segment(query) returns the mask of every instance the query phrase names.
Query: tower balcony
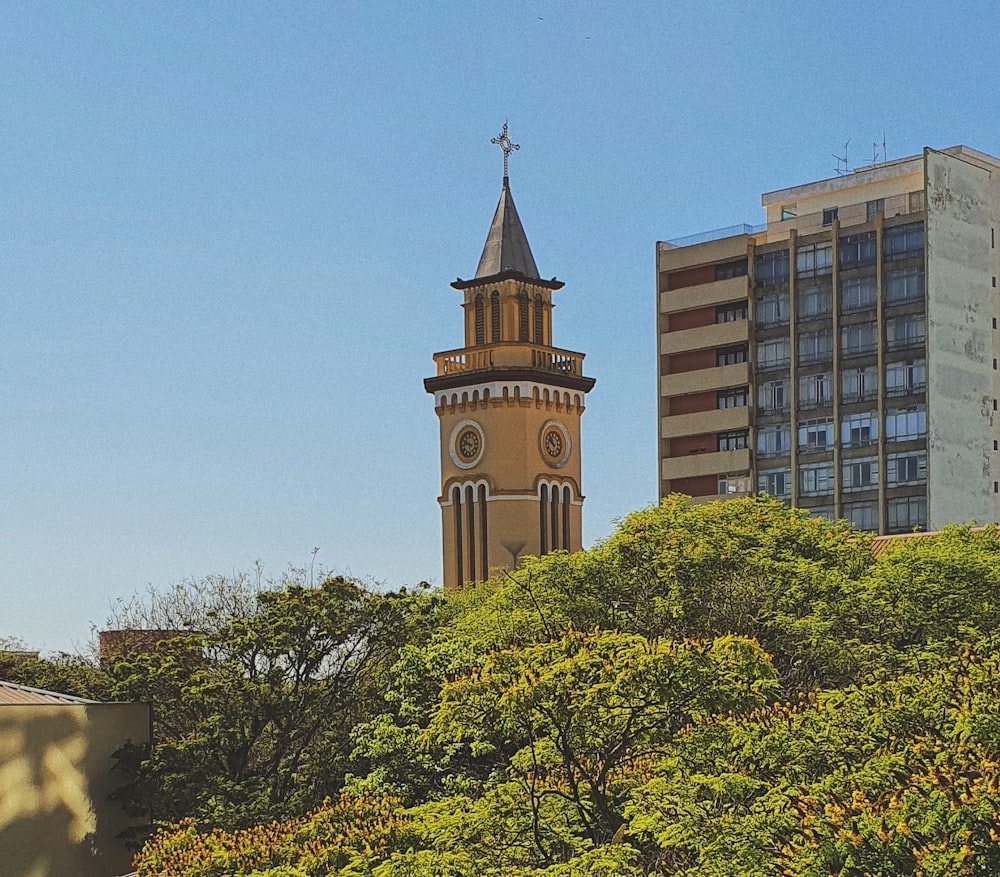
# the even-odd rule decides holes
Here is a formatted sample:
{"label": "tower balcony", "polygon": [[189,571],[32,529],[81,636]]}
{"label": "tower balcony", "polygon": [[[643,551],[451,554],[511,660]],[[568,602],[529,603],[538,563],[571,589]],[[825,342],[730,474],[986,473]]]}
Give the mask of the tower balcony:
{"label": "tower balcony", "polygon": [[514,368],[547,371],[560,374],[583,376],[582,366],[585,354],[521,342],[502,342],[491,345],[442,352],[434,355],[438,377],[462,372]]}
{"label": "tower balcony", "polygon": [[515,377],[588,390],[595,381],[583,375],[584,354],[542,345],[520,342],[499,342],[493,344],[441,352],[434,355],[437,376],[424,382],[428,389],[456,386],[489,377]]}

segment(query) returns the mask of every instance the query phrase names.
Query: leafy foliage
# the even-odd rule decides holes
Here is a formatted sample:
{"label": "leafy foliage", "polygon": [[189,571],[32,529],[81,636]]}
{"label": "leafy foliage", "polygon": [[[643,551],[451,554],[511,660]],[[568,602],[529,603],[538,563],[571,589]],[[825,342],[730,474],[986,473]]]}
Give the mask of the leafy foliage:
{"label": "leafy foliage", "polygon": [[158,744],[138,760],[137,799],[156,802],[161,820],[182,820],[153,837],[136,860],[141,875],[261,877],[467,875],[494,877],[849,875],[933,877],[1000,873],[1000,546],[995,529],[951,528],[933,537],[901,540],[873,559],[869,537],[760,497],[704,506],[670,496],[658,507],[630,515],[606,542],[588,551],[526,560],[522,568],[458,594],[373,595],[344,579],[259,593],[251,609],[164,644],[156,653],[108,666],[103,679],[77,667],[63,667],[68,686],[150,698],[158,704]]}
{"label": "leafy foliage", "polygon": [[230,618],[207,632],[170,638],[153,653],[118,659],[108,667],[118,697],[147,700],[154,704],[156,745],[142,762],[131,793],[135,806],[149,801],[161,822],[193,817],[221,827],[238,827],[303,813],[341,789],[352,747],[349,731],[378,705],[389,682],[388,674],[416,616],[428,609],[428,598],[418,594],[371,595],[351,580],[330,577],[311,589],[297,584],[258,594],[254,613]]}

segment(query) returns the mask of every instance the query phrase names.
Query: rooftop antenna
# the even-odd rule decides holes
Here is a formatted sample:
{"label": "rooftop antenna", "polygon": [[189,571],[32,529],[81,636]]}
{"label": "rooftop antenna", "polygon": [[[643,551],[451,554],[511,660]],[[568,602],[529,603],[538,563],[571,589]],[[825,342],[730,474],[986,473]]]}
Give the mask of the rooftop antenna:
{"label": "rooftop antenna", "polygon": [[[879,163],[879,145],[877,142],[873,142],[873,159],[872,163],[875,164]],[[882,162],[887,162],[886,140],[884,132],[881,147]]]}
{"label": "rooftop antenna", "polygon": [[839,176],[849,173],[848,154],[849,139],[843,146],[844,153],[843,157],[835,154],[833,156],[837,163],[835,170],[836,174]]}

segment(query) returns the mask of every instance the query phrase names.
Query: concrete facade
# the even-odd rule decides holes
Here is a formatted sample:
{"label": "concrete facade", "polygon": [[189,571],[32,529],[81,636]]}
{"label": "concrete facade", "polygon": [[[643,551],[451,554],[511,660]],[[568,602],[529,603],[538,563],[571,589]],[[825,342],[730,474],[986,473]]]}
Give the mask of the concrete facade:
{"label": "concrete facade", "polygon": [[956,522],[1000,520],[1000,425],[996,411],[1000,385],[996,229],[1000,216],[1000,160],[966,147],[954,147],[863,168],[838,177],[765,194],[766,226],[697,240],[657,243],[660,493],[681,492],[706,500],[763,491],[824,516],[849,518],[856,526],[882,533],[898,533]]}

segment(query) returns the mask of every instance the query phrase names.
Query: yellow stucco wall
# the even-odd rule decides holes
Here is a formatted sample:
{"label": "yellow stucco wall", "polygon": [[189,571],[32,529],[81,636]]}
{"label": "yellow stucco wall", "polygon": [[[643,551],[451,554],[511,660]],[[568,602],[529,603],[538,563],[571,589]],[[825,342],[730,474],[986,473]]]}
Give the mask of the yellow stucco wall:
{"label": "yellow stucco wall", "polygon": [[113,771],[113,753],[127,742],[148,742],[150,733],[149,705],[137,703],[104,703],[100,704],[16,704],[0,706],[0,873],[7,877],[111,877],[129,872],[131,857],[117,834],[137,821],[129,819],[109,795],[123,783],[123,776]]}

